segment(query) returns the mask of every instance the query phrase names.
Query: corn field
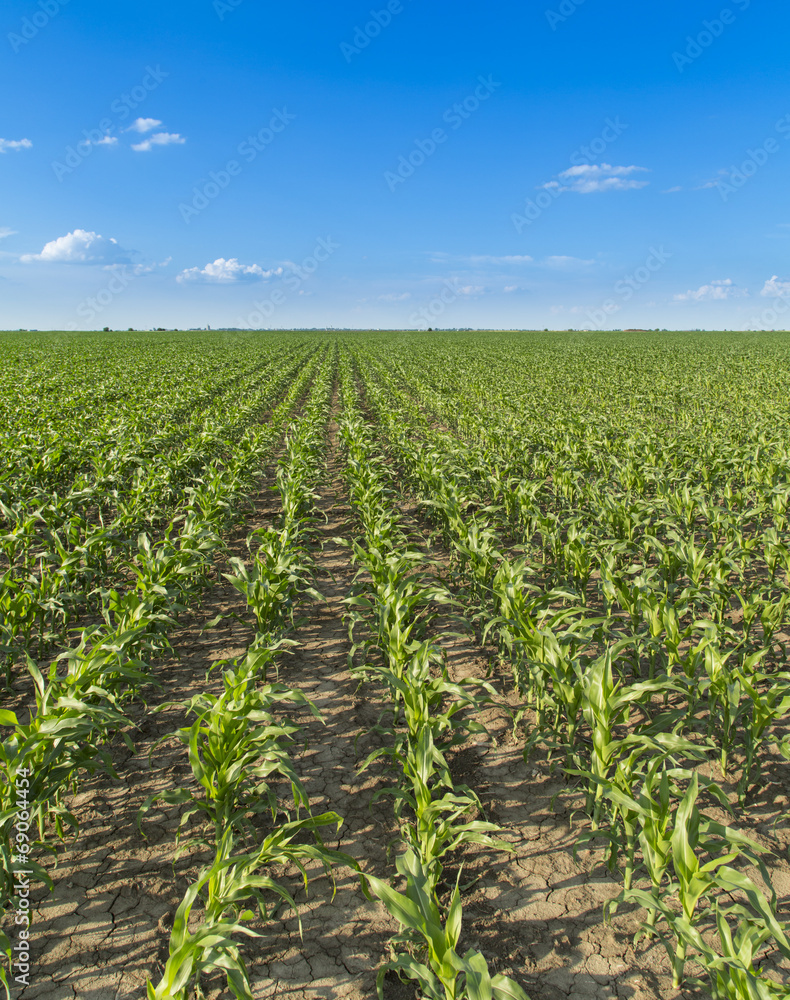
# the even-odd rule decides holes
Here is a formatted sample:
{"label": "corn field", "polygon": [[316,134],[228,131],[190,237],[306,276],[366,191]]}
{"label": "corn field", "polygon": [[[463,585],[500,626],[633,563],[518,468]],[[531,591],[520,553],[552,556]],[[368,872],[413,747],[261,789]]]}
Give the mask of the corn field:
{"label": "corn field", "polygon": [[713,997],[717,1000],[790,998],[790,526],[790,342],[782,334],[221,333],[1,335],[2,472],[0,487],[0,722],[1,982],[7,997],[165,1000],[333,997],[450,1000]]}

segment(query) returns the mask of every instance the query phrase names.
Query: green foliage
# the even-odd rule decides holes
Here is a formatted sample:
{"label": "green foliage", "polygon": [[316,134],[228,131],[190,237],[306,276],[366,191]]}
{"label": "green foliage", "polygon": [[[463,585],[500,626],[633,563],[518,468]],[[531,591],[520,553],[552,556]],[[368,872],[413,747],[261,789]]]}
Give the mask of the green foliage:
{"label": "green foliage", "polygon": [[398,892],[380,879],[369,876],[368,881],[372,890],[382,901],[390,913],[402,926],[403,932],[393,940],[395,958],[380,968],[377,984],[379,997],[383,998],[383,981],[387,971],[394,971],[402,978],[417,982],[424,996],[437,1000],[527,1000],[526,995],[516,983],[502,975],[491,976],[484,956],[470,948],[462,957],[456,950],[461,935],[463,914],[459,888],[457,882],[444,920],[432,887],[432,881],[415,854],[410,851],[398,859],[398,870],[406,879],[406,893]]}
{"label": "green foliage", "polygon": [[[206,337],[1,339],[0,440],[6,460],[0,479],[0,653],[8,689],[29,671],[35,683],[29,713],[0,714],[0,850],[3,854],[2,905],[10,903],[14,774],[23,767],[34,769],[35,876],[47,884],[46,854],[79,823],[66,798],[87,773],[113,773],[103,744],[128,723],[123,709],[152,685],[178,619],[222,573],[245,597],[258,634],[245,654],[224,668],[221,693],[200,695],[183,707],[191,721],[177,731],[192,764],[194,785],[164,794],[184,809],[182,833],[216,848],[216,861],[189,891],[174,932],[166,979],[149,996],[181,996],[208,971],[222,968],[236,997],[250,993],[238,938],[250,933],[245,899],[290,904],[264,871],[278,850],[324,850],[287,752],[296,727],[280,710],[306,704],[299,694],[270,681],[306,598],[320,600],[309,550],[323,485],[330,407],[337,387],[345,479],[360,534],[347,542],[358,573],[346,603],[358,677],[383,683],[388,699],[375,730],[383,744],[364,762],[384,761],[408,861],[406,894],[388,892],[422,907],[432,929],[397,943],[396,968],[439,996],[511,996],[473,952],[459,958],[460,895],[444,911],[437,895],[443,861],[466,843],[504,849],[472,789],[452,784],[451,751],[483,733],[478,715],[496,697],[489,683],[452,679],[435,632],[439,614],[456,613],[496,644],[521,696],[515,728],[532,719],[525,756],[542,749],[561,762],[571,790],[584,792],[587,821],[578,843],[602,845],[611,871],[622,870],[625,896],[647,907],[644,933],[662,935],[680,985],[689,955],[703,965],[713,997],[760,1000],[788,994],[770,979],[764,955],[787,945],[762,854],[742,833],[706,817],[704,800],[745,814],[773,747],[790,759],[784,727],[790,706],[785,637],[790,619],[788,348],[783,336],[569,335],[223,335],[222,344]],[[226,539],[259,489],[264,464],[282,442],[274,474],[280,514],[248,538],[250,558],[227,561]],[[278,827],[294,833],[268,856],[247,849],[265,822],[278,822],[277,780],[288,782],[297,815]],[[406,529],[400,507],[417,504],[431,538]],[[701,763],[718,768],[722,781],[699,778]],[[758,866],[764,886],[749,881],[746,865]],[[186,920],[199,912],[200,929],[189,935]]]}

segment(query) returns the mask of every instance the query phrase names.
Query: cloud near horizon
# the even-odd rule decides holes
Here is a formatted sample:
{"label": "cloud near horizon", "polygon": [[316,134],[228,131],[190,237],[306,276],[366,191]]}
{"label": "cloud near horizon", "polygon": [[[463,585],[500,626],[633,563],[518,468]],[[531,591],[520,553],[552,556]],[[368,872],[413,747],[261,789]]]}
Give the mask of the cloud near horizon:
{"label": "cloud near horizon", "polygon": [[722,301],[734,298],[749,296],[748,290],[739,288],[729,279],[712,281],[710,284],[702,286],[696,290],[690,290],[685,293],[674,295],[674,301],[700,302],[705,301]]}
{"label": "cloud near horizon", "polygon": [[433,252],[432,257],[432,262],[441,264],[458,263],[481,266],[502,266],[517,265],[543,267],[589,266],[595,264],[595,260],[585,259],[567,255],[551,255],[544,258],[538,259],[530,255],[478,255],[456,256],[442,252],[443,253]]}
{"label": "cloud near horizon", "polygon": [[588,267],[593,265],[597,262],[593,259],[586,259],[563,255],[554,255],[546,258],[541,263],[547,266],[554,267],[574,267],[579,266]]}
{"label": "cloud near horizon", "polygon": [[241,264],[237,258],[226,259],[220,257],[213,262],[207,264],[202,268],[195,267],[183,270],[177,277],[178,283],[232,284],[236,283],[261,281],[284,273],[282,267],[265,270],[256,264],[250,265]]}
{"label": "cloud near horizon", "polygon": [[767,281],[759,294],[764,297],[786,297],[790,296],[790,280],[784,280],[775,275],[771,279]]}
{"label": "cloud near horizon", "polygon": [[483,255],[473,255],[464,259],[474,264],[525,264],[534,263],[534,257],[527,255],[507,255],[503,256]]}

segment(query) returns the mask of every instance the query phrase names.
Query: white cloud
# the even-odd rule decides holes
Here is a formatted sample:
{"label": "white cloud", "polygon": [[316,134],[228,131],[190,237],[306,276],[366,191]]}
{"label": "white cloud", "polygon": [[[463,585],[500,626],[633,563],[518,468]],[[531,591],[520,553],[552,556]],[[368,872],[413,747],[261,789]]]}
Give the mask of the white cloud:
{"label": "white cloud", "polygon": [[165,267],[171,263],[173,257],[169,257],[161,262],[150,262],[146,263],[144,262],[138,263],[133,266],[133,273],[137,276],[148,274]]}
{"label": "white cloud", "polygon": [[0,153],[4,153],[10,150],[19,151],[23,149],[27,149],[32,148],[32,142],[26,138],[19,140],[9,140],[0,138]]}
{"label": "white cloud", "polygon": [[398,294],[393,293],[383,294],[377,297],[381,301],[390,301],[388,302],[404,301],[411,298],[411,293],[405,291],[404,293]]}
{"label": "white cloud", "polygon": [[124,264],[132,263],[132,257],[136,256],[136,252],[123,249],[114,238],[107,239],[97,233],[80,229],[76,230],[47,243],[39,254],[26,254],[19,259],[24,262],[35,262],[74,264],[105,265]]}
{"label": "white cloud", "polygon": [[714,281],[695,290],[673,296],[675,301],[690,301],[694,302],[707,301],[721,301],[733,298],[748,296],[748,290],[736,287],[732,279],[727,279]]}
{"label": "white cloud", "polygon": [[660,193],[664,194],[668,194],[681,192],[683,190],[682,186],[677,185],[665,190]]}
{"label": "white cloud", "polygon": [[485,288],[482,286],[467,285],[457,289],[458,294],[461,295],[467,296],[479,294],[484,292]]}
{"label": "white cloud", "polygon": [[632,178],[631,175],[638,172],[647,172],[647,168],[636,166],[614,166],[605,163],[601,164],[585,164],[572,167],[558,174],[560,181],[555,180],[541,186],[546,190],[569,191],[581,194],[585,194],[610,191],[635,190],[647,186],[650,182]]}
{"label": "white cloud", "polygon": [[506,293],[511,293],[520,290],[518,285],[511,285],[509,286],[505,286],[503,290]]}
{"label": "white cloud", "polygon": [[105,135],[102,139],[95,143],[95,145],[102,146],[112,146],[117,144],[119,140],[115,137],[109,135]]}
{"label": "white cloud", "polygon": [[722,168],[717,171],[717,176],[711,179],[705,181],[694,188],[694,190],[705,190],[717,188],[722,184],[722,178],[729,180],[731,172],[724,168]]}
{"label": "white cloud", "polygon": [[482,275],[487,267],[497,268],[504,272],[503,277],[514,277],[515,268],[568,268],[589,267],[597,264],[595,260],[579,258],[568,255],[553,255],[537,259],[529,255],[455,255],[433,252],[431,256],[431,263],[446,265],[465,265],[467,272]]}
{"label": "white cloud", "polygon": [[155,146],[164,146],[176,144],[183,144],[187,141],[180,134],[161,132],[155,133],[148,138],[137,144],[132,144],[132,150],[139,152],[149,151]]}
{"label": "white cloud", "polygon": [[250,265],[243,265],[235,258],[229,259],[220,258],[202,268],[196,267],[184,270],[177,276],[177,280],[182,283],[193,282],[212,284],[226,284],[264,280],[273,276],[279,276],[284,272],[282,267],[266,270],[256,264]]}
{"label": "white cloud", "polygon": [[790,280],[783,280],[778,278],[778,276],[773,276],[770,280],[766,281],[765,285],[760,294],[765,297],[786,297],[790,296]]}
{"label": "white cloud", "polygon": [[474,264],[526,264],[534,262],[534,258],[528,255],[510,255],[502,256],[480,255],[475,255],[464,259]]}
{"label": "white cloud", "polygon": [[595,264],[595,260],[577,258],[572,256],[560,255],[554,255],[546,258],[544,262],[547,266],[556,267],[564,267],[591,266]]}
{"label": "white cloud", "polygon": [[538,260],[528,255],[505,255],[501,256],[485,255],[475,255],[456,259],[474,265],[491,265],[495,266],[520,265],[533,265],[537,267],[545,266],[552,267],[587,266],[595,264],[595,260],[589,260],[566,255],[554,255]]}
{"label": "white cloud", "polygon": [[17,231],[13,230],[8,227],[0,227],[0,239],[4,239],[17,234]]}
{"label": "white cloud", "polygon": [[141,134],[151,131],[161,125],[162,125],[162,121],[152,118],[148,118],[138,117],[129,127],[126,131],[135,131]]}

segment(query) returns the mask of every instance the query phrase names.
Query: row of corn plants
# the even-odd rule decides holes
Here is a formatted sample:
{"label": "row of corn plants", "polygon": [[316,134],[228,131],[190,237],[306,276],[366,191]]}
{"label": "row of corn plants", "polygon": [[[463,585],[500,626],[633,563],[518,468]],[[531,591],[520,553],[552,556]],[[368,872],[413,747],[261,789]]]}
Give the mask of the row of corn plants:
{"label": "row of corn plants", "polygon": [[[434,606],[451,602],[446,590],[431,578],[423,552],[408,543],[392,501],[393,485],[369,428],[355,405],[352,379],[347,364],[343,369],[342,389],[344,410],[339,433],[346,458],[345,479],[363,535],[352,542],[352,557],[358,568],[356,591],[348,598],[352,639],[356,624],[365,623],[370,638],[362,644],[365,663],[354,668],[362,680],[373,677],[388,690],[389,701],[373,731],[385,745],[371,752],[361,769],[385,759],[393,783],[375,795],[393,796],[402,840],[396,867],[405,884],[405,891],[370,875],[366,881],[403,929],[392,941],[392,959],[380,968],[377,985],[380,998],[387,972],[419,984],[423,996],[441,1000],[526,997],[518,985],[503,975],[492,975],[482,954],[472,949],[459,953],[463,913],[459,871],[454,885],[445,886],[444,867],[456,851],[469,843],[508,851],[508,845],[495,838],[496,826],[473,816],[482,812],[481,802],[471,788],[453,783],[447,753],[485,729],[471,717],[495,693],[486,682],[469,679],[452,683],[438,645],[427,635]],[[449,891],[446,905],[441,901],[446,887]]]}
{"label": "row of corn plants", "polygon": [[[289,866],[297,871],[307,892],[310,866],[318,863],[331,878],[333,863],[358,867],[348,855],[325,848],[320,835],[321,827],[341,827],[342,819],[333,811],[312,815],[306,791],[288,754],[300,727],[282,714],[283,708],[306,709],[319,719],[317,708],[300,692],[269,678],[283,650],[297,644],[291,635],[299,602],[307,597],[322,600],[313,583],[313,566],[308,547],[320,481],[325,470],[324,446],[332,368],[327,368],[317,379],[302,418],[287,429],[284,451],[277,469],[277,489],[281,500],[279,522],[253,531],[247,540],[251,560],[231,559],[234,572],[225,576],[245,597],[256,622],[256,636],[243,656],[224,664],[220,694],[201,693],[180,706],[193,721],[173,734],[188,748],[194,786],[159,792],[144,803],[139,819],[157,802],[181,808],[176,856],[195,849],[210,849],[212,858],[189,887],[175,915],[167,960],[160,981],[148,983],[148,1000],[187,1000],[194,990],[200,996],[204,977],[218,971],[235,997],[251,1000],[251,983],[238,938],[263,936],[249,926],[251,920],[270,921],[283,905],[298,915],[298,904],[289,888],[270,874],[274,866]],[[277,784],[285,782],[290,790],[287,804],[277,792]]]}

